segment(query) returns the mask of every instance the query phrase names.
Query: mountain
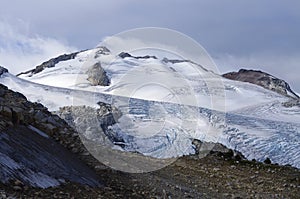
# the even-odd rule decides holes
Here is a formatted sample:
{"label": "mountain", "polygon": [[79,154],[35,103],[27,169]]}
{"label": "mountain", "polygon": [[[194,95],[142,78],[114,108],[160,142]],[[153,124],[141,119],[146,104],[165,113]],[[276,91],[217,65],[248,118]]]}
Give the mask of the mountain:
{"label": "mountain", "polygon": [[280,94],[284,95],[297,99],[299,99],[299,97],[290,87],[288,83],[281,79],[275,77],[267,73],[261,71],[255,70],[251,70],[241,69],[237,72],[232,72],[224,74],[223,73],[223,77],[234,80],[252,83],[263,87],[264,88],[274,91]]}
{"label": "mountain", "polygon": [[[0,182],[0,197],[82,198],[86,197],[121,198],[152,198],[162,197],[183,198],[187,197],[202,198],[253,198],[257,197],[266,198],[276,197],[285,198],[296,198],[299,194],[299,170],[294,167],[300,168],[299,107],[295,97],[273,91],[254,84],[227,79],[207,69],[200,63],[189,60],[149,53],[139,54],[124,52],[114,54],[104,46],[60,56],[47,61],[33,69],[17,76],[10,74],[8,69],[0,67]],[[277,166],[273,164],[288,165]]]}
{"label": "mountain", "polygon": [[[196,153],[193,143],[194,139],[206,142],[220,143],[231,149],[239,151],[249,160],[254,159],[262,161],[268,158],[273,162],[283,165],[287,164],[300,168],[299,141],[300,115],[298,106],[288,107],[283,104],[290,102],[290,97],[283,93],[274,92],[257,85],[239,81],[234,81],[223,77],[190,60],[185,60],[169,58],[158,55],[132,55],[126,52],[119,54],[114,54],[104,47],[97,48],[79,52],[67,59],[58,60],[46,67],[39,66],[29,72],[22,73],[17,77],[6,72],[1,75],[0,82],[13,90],[23,94],[32,101],[42,103],[51,111],[56,113],[62,117],[86,139],[96,141],[101,141],[105,147],[117,150],[136,153],[155,158],[173,158]],[[98,119],[96,110],[101,103],[109,104],[116,108],[117,112],[110,116],[115,123],[111,123],[109,128],[101,128],[102,121]],[[93,78],[101,76],[101,80],[95,80],[106,84],[97,84],[90,80],[91,70],[96,69],[100,73]],[[142,171],[148,171],[154,169],[143,165]],[[71,108],[83,106],[87,107],[84,109]]]}

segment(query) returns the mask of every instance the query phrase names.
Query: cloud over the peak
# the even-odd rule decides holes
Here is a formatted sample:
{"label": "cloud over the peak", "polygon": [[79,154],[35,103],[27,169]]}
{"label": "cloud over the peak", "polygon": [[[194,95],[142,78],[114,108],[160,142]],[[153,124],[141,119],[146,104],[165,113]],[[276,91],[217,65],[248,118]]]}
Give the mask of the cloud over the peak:
{"label": "cloud over the peak", "polygon": [[9,24],[5,22],[0,22],[0,64],[8,69],[11,73],[15,74],[33,68],[37,65],[55,56],[65,53],[71,52],[77,50],[73,47],[69,46],[58,40],[30,33],[28,29],[28,25],[24,22],[18,21],[16,25]]}

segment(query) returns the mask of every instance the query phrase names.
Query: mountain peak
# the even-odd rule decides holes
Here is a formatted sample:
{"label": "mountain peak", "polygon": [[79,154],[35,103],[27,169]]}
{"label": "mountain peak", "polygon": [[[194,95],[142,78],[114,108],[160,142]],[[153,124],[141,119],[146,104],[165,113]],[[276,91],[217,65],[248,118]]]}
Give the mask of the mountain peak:
{"label": "mountain peak", "polygon": [[294,98],[299,99],[299,97],[290,87],[288,83],[283,80],[273,76],[265,72],[258,70],[253,70],[241,69],[237,72],[231,72],[221,75],[224,77],[229,79],[234,80],[255,84],[267,89],[278,93],[286,96]]}

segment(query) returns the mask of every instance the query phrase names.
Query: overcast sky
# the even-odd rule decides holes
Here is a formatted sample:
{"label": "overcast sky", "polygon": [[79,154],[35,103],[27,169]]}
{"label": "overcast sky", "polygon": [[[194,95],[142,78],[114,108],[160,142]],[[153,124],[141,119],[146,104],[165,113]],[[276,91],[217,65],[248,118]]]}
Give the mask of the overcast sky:
{"label": "overcast sky", "polygon": [[224,72],[246,68],[259,69],[268,72],[289,82],[294,90],[300,93],[300,1],[264,0],[201,0],[153,0],[149,1],[141,0],[53,0],[49,1],[33,0],[0,0],[0,65],[6,66],[13,74],[31,68],[39,63],[59,54],[80,49],[86,49],[94,47],[105,37],[133,28],[148,27],[162,27],[177,30],[191,37],[201,44],[213,58],[218,65],[219,71]]}

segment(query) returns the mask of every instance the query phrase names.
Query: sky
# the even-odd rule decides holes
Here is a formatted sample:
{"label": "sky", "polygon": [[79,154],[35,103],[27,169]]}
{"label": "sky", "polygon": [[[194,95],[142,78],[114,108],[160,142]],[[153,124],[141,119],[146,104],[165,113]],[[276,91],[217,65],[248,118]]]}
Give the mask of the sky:
{"label": "sky", "polygon": [[57,0],[46,1],[34,0],[0,0],[0,65],[4,66],[14,73],[30,69],[44,61],[61,54],[78,50],[93,48],[106,37],[134,28],[151,27],[159,27],[172,29],[185,34],[195,40],[204,47],[216,63],[220,72],[236,71],[241,68],[256,69],[262,70],[287,81],[296,92],[300,93],[300,1],[296,0],[238,0],[153,0],[149,1],[141,0],[111,0],[107,1],[101,0]]}

